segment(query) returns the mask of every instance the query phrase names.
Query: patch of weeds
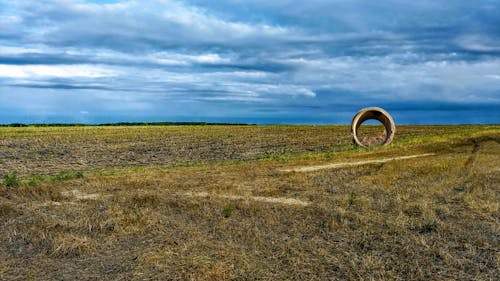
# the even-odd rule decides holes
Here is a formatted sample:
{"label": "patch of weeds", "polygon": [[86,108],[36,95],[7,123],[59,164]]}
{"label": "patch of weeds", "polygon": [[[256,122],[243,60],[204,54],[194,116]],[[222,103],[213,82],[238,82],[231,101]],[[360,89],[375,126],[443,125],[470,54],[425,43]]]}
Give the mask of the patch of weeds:
{"label": "patch of weeds", "polygon": [[5,174],[4,177],[3,184],[7,187],[17,187],[21,185],[21,180],[18,178],[16,173],[12,173],[14,174]]}
{"label": "patch of weeds", "polygon": [[355,192],[351,192],[349,195],[348,199],[347,200],[348,205],[353,205],[355,202],[356,197],[356,193]]}
{"label": "patch of weeds", "polygon": [[82,172],[78,171],[76,172],[68,172],[60,173],[51,177],[51,180],[54,181],[59,181],[75,179],[83,178],[84,176]]}
{"label": "patch of weeds", "polygon": [[267,150],[262,153],[261,157],[258,158],[265,160],[271,160],[275,158],[273,157],[276,157],[275,153],[271,150]]}
{"label": "patch of weeds", "polygon": [[236,205],[230,203],[225,206],[224,206],[223,210],[223,214],[225,218],[229,218],[234,212],[236,209]]}
{"label": "patch of weeds", "polygon": [[[53,182],[83,178],[84,176],[83,172],[78,171],[76,172],[65,172],[54,175],[37,175],[24,180],[23,183],[27,184],[29,186],[38,186],[42,184]],[[18,179],[19,183],[21,183],[22,182]]]}
{"label": "patch of weeds", "polygon": [[45,181],[44,177],[40,176],[36,176],[31,178],[27,181],[27,184],[30,186],[36,186],[41,184]]}

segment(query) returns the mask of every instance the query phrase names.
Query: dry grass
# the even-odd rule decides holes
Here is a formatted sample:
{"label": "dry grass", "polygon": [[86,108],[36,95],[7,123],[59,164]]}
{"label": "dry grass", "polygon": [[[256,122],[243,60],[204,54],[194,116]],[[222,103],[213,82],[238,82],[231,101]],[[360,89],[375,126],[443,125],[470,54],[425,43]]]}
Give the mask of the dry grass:
{"label": "dry grass", "polygon": [[[299,280],[430,280],[494,280],[499,276],[500,248],[500,126],[401,127],[394,145],[367,150],[352,147],[343,127],[301,127],[249,127],[55,128],[1,129],[1,170],[7,175],[16,170],[21,178],[21,186],[0,186],[0,279],[79,280],[226,280],[230,279]],[[433,156],[301,173],[280,172],[285,168],[341,162],[350,162],[434,152]],[[41,180],[30,186],[30,179],[74,170],[86,170],[84,177],[59,177],[55,180]],[[37,147],[23,155],[22,146],[33,143],[62,153],[47,159],[41,157]],[[124,151],[134,157],[111,160]],[[71,160],[80,158],[88,164],[74,166]],[[308,204],[283,204],[280,199],[303,202]],[[163,146],[155,161],[150,157]],[[176,150],[167,156],[161,151]],[[97,153],[110,149],[108,155]]]}

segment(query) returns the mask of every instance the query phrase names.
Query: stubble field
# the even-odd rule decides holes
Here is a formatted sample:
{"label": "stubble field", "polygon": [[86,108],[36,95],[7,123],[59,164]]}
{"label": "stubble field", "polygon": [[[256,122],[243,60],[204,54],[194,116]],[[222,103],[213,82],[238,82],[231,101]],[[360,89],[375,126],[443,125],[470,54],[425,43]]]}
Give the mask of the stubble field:
{"label": "stubble field", "polygon": [[[387,147],[379,147],[369,150],[353,147],[347,126],[152,126],[148,127],[44,127],[0,128],[0,239],[0,280],[267,280],[448,280],[495,280],[500,274],[500,126],[399,126],[394,143]],[[289,168],[314,166],[342,162],[341,166],[302,172],[288,172]],[[346,164],[381,159],[385,161],[353,165]],[[403,156],[422,156],[414,158],[389,160]]]}

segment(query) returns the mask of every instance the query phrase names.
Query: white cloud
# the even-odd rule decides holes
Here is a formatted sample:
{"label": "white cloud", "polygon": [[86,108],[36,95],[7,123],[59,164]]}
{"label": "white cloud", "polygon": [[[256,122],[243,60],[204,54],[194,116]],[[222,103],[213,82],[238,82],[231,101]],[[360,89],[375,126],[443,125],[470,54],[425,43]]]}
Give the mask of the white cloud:
{"label": "white cloud", "polygon": [[200,55],[192,57],[192,60],[196,62],[203,63],[207,63],[211,64],[216,63],[227,63],[231,60],[227,59],[223,59],[217,54],[203,54],[205,55]]}
{"label": "white cloud", "polygon": [[22,46],[1,46],[0,44],[0,55],[19,55],[29,53],[43,53],[43,51],[37,48],[31,48]]}
{"label": "white cloud", "polygon": [[148,62],[148,58],[150,63],[157,63],[167,65],[181,65],[204,64],[215,64],[230,63],[232,59],[228,58],[222,58],[219,54],[215,53],[189,54],[178,53],[172,52],[157,52],[153,53],[146,58],[145,62]]}
{"label": "white cloud", "polygon": [[494,39],[490,37],[476,34],[468,35],[459,37],[456,41],[457,41],[458,45],[467,50],[473,51],[484,52],[496,52],[500,51],[500,39]]}
{"label": "white cloud", "polygon": [[[471,93],[479,93],[479,97],[488,93],[496,92],[500,86],[496,76],[490,73],[500,73],[500,59],[495,59],[476,61],[458,61],[454,60],[430,61],[407,63],[398,56],[370,57],[346,57],[311,59],[297,59],[279,60],[283,63],[291,63],[297,67],[289,83],[301,83],[315,89],[337,89],[371,95],[382,92],[386,99],[398,97],[403,100],[414,99],[425,99],[455,101],[461,101],[469,97]],[[481,101],[478,97],[476,101]]]}
{"label": "white cloud", "polygon": [[97,66],[83,65],[59,65],[55,66],[51,65],[4,65],[0,64],[0,77],[17,78],[51,77],[66,78],[74,77],[93,78],[108,77],[117,75],[114,71]]}
{"label": "white cloud", "polygon": [[180,1],[157,0],[147,1],[139,1],[134,0],[121,3],[115,3],[103,5],[92,3],[64,1],[24,1],[20,4],[16,4],[24,17],[19,19],[26,21],[26,25],[38,27],[24,30],[30,32],[30,40],[36,40],[62,46],[70,45],[76,43],[84,45],[102,45],[117,49],[140,49],[146,46],[157,48],[157,44],[180,44],[189,42],[198,44],[213,43],[220,43],[240,45],[258,40],[282,40],[294,36],[298,32],[281,26],[264,23],[246,22],[227,19],[220,15],[216,16],[205,10]]}

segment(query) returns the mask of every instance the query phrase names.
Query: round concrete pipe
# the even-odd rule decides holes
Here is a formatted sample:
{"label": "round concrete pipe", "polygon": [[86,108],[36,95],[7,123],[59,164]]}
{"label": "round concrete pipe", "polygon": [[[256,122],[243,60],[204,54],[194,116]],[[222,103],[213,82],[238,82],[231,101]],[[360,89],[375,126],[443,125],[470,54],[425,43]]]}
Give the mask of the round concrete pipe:
{"label": "round concrete pipe", "polygon": [[393,119],[388,112],[381,108],[377,107],[369,107],[361,110],[355,115],[352,121],[351,126],[351,135],[352,133],[354,143],[359,146],[366,147],[368,146],[364,144],[358,139],[358,129],[364,121],[373,119],[380,121],[383,125],[385,129],[386,136],[384,141],[381,145],[387,145],[391,143],[394,137],[396,129],[395,124]]}

